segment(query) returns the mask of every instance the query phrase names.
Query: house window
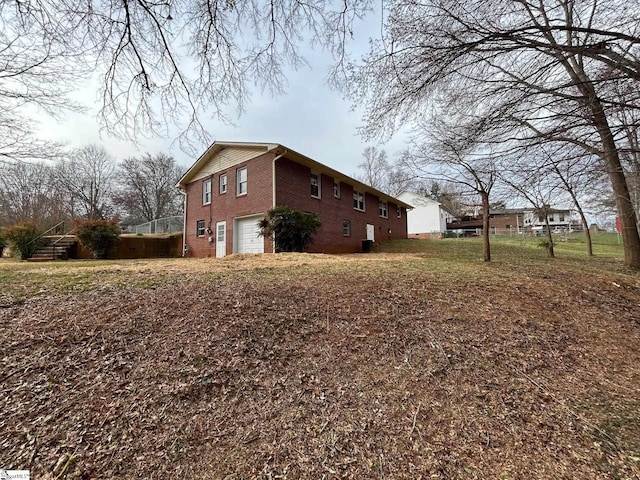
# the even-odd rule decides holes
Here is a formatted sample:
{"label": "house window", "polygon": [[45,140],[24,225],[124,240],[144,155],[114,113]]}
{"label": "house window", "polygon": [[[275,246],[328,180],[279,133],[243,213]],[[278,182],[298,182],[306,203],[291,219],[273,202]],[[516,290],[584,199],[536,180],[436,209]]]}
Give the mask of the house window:
{"label": "house window", "polygon": [[342,226],[343,236],[350,236],[351,232],[351,222],[347,220],[344,220]]}
{"label": "house window", "polygon": [[353,208],[360,211],[365,211],[365,194],[362,192],[354,191],[353,196]]}
{"label": "house window", "polygon": [[203,220],[198,220],[197,223],[197,236],[199,237],[203,237],[205,233],[205,221]]}
{"label": "house window", "polygon": [[543,215],[539,215],[538,219],[540,223],[541,222],[544,222],[544,217]]}
{"label": "house window", "polygon": [[318,174],[312,172],[310,177],[311,187],[311,196],[315,198],[320,198],[320,178]]}
{"label": "house window", "polygon": [[219,193],[221,194],[226,193],[227,189],[227,176],[228,175],[224,174],[220,176],[219,183]]}
{"label": "house window", "polygon": [[203,182],[202,192],[203,204],[204,205],[210,204],[211,202],[211,188],[212,184],[211,179],[210,179]]}
{"label": "house window", "polygon": [[247,194],[247,168],[245,167],[237,170],[237,174],[236,179],[237,177],[236,194],[238,196]]}
{"label": "house window", "polygon": [[564,222],[565,220],[565,215],[563,214],[559,214],[559,220],[560,222]]}
{"label": "house window", "polygon": [[386,201],[384,201],[380,200],[379,205],[379,213],[380,217],[387,218],[388,218],[388,206]]}
{"label": "house window", "polygon": [[396,214],[397,212],[397,218],[402,218],[402,211],[401,207],[398,206],[397,209]]}
{"label": "house window", "polygon": [[552,222],[554,222],[554,215],[550,215],[549,217],[549,221]]}
{"label": "house window", "polygon": [[336,198],[340,198],[341,195],[340,190],[340,184],[338,181],[334,181],[334,188],[333,186],[334,196]]}

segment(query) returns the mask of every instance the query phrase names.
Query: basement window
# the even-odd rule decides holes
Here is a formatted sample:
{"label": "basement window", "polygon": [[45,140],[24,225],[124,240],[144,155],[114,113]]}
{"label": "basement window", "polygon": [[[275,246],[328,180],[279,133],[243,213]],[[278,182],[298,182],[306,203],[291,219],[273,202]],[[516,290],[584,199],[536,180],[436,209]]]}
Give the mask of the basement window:
{"label": "basement window", "polygon": [[351,235],[351,222],[347,220],[344,220],[342,226],[343,236],[348,237]]}

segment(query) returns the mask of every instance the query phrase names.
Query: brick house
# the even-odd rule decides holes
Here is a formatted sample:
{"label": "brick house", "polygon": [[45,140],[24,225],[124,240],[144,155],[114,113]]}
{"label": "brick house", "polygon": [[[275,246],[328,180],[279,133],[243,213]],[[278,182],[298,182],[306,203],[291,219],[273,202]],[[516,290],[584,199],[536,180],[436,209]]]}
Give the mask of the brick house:
{"label": "brick house", "polygon": [[273,253],[272,242],[258,235],[258,223],[270,209],[276,206],[285,206],[319,214],[322,223],[307,251],[326,253],[348,253],[362,251],[364,239],[380,243],[392,239],[407,238],[407,210],[409,205],[279,144],[259,143],[214,142],[191,167],[176,185],[185,194],[184,225],[184,246],[189,255],[201,257],[211,256],[222,257],[231,253]]}

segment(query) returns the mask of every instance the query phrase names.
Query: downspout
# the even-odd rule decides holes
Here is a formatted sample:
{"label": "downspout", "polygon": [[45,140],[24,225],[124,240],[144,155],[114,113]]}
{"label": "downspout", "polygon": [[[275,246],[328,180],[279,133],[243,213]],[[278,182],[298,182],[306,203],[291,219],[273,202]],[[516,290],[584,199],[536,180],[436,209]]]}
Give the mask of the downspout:
{"label": "downspout", "polygon": [[184,189],[180,189],[180,191],[184,196],[184,201],[183,210],[184,208],[183,217],[183,244],[182,257],[185,257],[187,252],[186,236],[187,234],[187,223],[186,219],[187,215],[187,197],[186,190]]}
{"label": "downspout", "polygon": [[[275,156],[272,162],[272,193],[273,197],[272,202],[272,206],[274,209],[277,205],[276,204],[276,161],[284,156],[289,151],[285,148],[283,153]],[[272,249],[274,254],[276,252],[275,245],[276,242],[275,237],[275,233],[272,242]]]}
{"label": "downspout", "polygon": [[283,153],[276,156],[274,158],[272,162],[272,195],[273,197],[272,202],[272,206],[274,209],[277,205],[276,204],[276,173],[275,162],[279,159],[281,158],[289,152],[286,148]]}

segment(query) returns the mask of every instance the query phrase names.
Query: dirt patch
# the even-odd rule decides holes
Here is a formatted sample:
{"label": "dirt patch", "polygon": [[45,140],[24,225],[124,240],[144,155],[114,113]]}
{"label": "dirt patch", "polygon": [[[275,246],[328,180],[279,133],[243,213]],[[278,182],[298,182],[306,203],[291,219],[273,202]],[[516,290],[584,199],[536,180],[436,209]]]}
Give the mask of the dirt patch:
{"label": "dirt patch", "polygon": [[[638,478],[640,455],[640,323],[640,290],[634,275],[570,278],[560,269],[527,269],[526,275],[495,265],[475,276],[429,270],[429,259],[401,255],[331,256],[284,255],[258,258],[237,256],[221,261],[153,261],[99,266],[92,281],[101,290],[30,296],[18,302],[5,302],[0,310],[0,379],[4,396],[0,397],[0,468],[31,469],[32,478],[294,478]],[[125,288],[113,279],[154,278],[160,271],[174,278],[150,287]]]}

